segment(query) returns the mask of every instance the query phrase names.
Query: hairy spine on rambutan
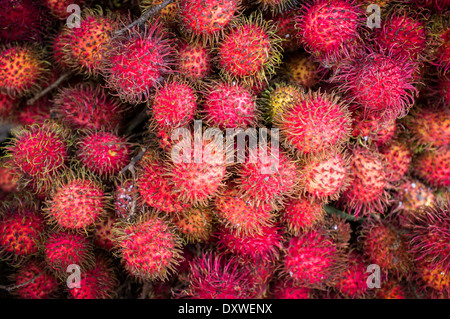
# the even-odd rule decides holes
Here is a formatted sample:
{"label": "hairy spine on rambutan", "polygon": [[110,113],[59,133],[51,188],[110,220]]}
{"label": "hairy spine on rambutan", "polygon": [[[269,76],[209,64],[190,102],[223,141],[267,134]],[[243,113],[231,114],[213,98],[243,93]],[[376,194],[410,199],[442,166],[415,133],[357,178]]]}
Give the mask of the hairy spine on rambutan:
{"label": "hairy spine on rambutan", "polygon": [[167,280],[174,271],[176,267],[183,259],[181,254],[182,241],[175,233],[175,229],[167,220],[151,211],[144,209],[134,222],[119,221],[114,227],[113,232],[115,234],[116,248],[116,254],[121,260],[128,273],[137,279],[142,280],[154,280],[156,279]]}
{"label": "hairy spine on rambutan", "polygon": [[387,177],[390,183],[396,183],[409,171],[412,160],[413,155],[411,151],[405,141],[399,140],[395,140],[388,145],[381,148],[380,152],[384,158],[386,169]]}
{"label": "hairy spine on rambutan", "polygon": [[191,243],[204,242],[208,240],[212,234],[213,230],[213,218],[211,210],[209,207],[198,206],[187,209],[170,216],[180,235],[187,243]]}
{"label": "hairy spine on rambutan", "polygon": [[450,186],[450,147],[442,147],[435,150],[429,150],[417,155],[413,160],[413,174],[424,181],[429,185],[435,188],[444,188]]}
{"label": "hairy spine on rambutan", "polygon": [[354,298],[358,299],[365,298],[370,294],[370,291],[367,284],[367,274],[366,272],[367,268],[362,256],[354,250],[350,250],[347,254],[347,269],[340,275],[336,285],[337,290],[347,298]]}
{"label": "hairy spine on rambutan", "polygon": [[320,80],[319,66],[317,62],[314,61],[313,57],[307,54],[303,53],[294,53],[288,56],[282,66],[281,73],[288,78],[289,82],[300,87],[308,89],[308,88],[312,88],[317,85]]}
{"label": "hairy spine on rambutan", "polygon": [[47,7],[50,11],[52,15],[61,20],[66,20],[71,13],[72,12],[68,12],[69,5],[76,5],[79,7],[84,4],[84,0],[44,0],[43,2]]}
{"label": "hairy spine on rambutan", "polygon": [[290,199],[285,203],[283,210],[281,212],[281,219],[286,225],[289,233],[296,236],[307,230],[312,228],[319,223],[322,222],[326,213],[323,206],[322,202],[316,199],[310,199],[303,197],[298,198]]}
{"label": "hairy spine on rambutan", "polygon": [[271,123],[274,118],[281,112],[290,108],[290,106],[297,102],[297,99],[299,99],[301,90],[294,85],[283,83],[275,83],[275,85],[271,87],[262,93],[260,98],[264,113],[264,117],[267,122]]}
{"label": "hairy spine on rambutan", "polygon": [[184,41],[180,41],[177,48],[177,68],[180,73],[184,76],[195,82],[199,82],[209,75],[212,71],[212,57],[210,51],[210,49],[200,43],[191,43]]}

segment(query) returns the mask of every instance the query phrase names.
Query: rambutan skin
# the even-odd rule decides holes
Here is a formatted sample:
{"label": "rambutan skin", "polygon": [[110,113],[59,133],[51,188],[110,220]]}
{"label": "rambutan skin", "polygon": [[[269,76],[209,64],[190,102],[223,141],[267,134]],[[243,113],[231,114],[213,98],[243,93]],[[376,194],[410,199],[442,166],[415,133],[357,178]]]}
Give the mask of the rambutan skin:
{"label": "rambutan skin", "polygon": [[416,157],[413,161],[413,173],[429,185],[436,188],[441,188],[450,186],[450,148],[438,148],[440,149],[426,151]]}
{"label": "rambutan skin", "polygon": [[290,233],[296,236],[305,231],[314,227],[319,223],[322,222],[326,213],[323,206],[322,202],[316,199],[312,200],[305,197],[299,197],[301,198],[290,199],[286,202],[284,208],[281,213],[281,218],[286,225],[289,232]]}

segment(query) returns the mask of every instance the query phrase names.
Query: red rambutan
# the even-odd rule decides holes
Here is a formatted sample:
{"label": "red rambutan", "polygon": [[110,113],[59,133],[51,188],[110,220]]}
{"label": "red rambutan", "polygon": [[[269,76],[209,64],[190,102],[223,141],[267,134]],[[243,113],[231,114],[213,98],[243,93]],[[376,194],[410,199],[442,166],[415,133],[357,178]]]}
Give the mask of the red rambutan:
{"label": "red rambutan", "polygon": [[178,45],[177,54],[178,52],[177,68],[180,73],[190,79],[195,81],[198,80],[202,80],[211,73],[212,67],[212,58],[210,53],[208,49],[200,43],[191,43],[184,41]]}
{"label": "red rambutan", "polygon": [[436,188],[442,188],[450,186],[450,148],[440,148],[436,150],[430,150],[423,153],[419,155],[415,159],[413,163],[413,172],[416,176],[424,181],[429,185]]}
{"label": "red rambutan", "polygon": [[282,211],[282,215],[281,219],[287,226],[288,231],[292,234],[296,236],[305,231],[312,228],[323,220],[326,213],[323,206],[323,203],[315,199],[313,200],[302,197],[301,198],[289,199],[286,203]]}
{"label": "red rambutan", "polygon": [[383,155],[385,163],[387,176],[389,182],[394,183],[400,181],[401,179],[409,170],[413,155],[407,144],[401,141],[397,140],[380,149],[380,153]]}

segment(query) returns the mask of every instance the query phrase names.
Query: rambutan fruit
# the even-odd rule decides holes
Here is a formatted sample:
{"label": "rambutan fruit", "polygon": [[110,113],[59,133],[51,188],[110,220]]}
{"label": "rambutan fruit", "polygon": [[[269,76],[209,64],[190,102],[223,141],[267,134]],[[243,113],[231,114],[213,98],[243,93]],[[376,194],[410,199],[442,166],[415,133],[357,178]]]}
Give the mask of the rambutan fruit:
{"label": "rambutan fruit", "polygon": [[348,108],[346,104],[339,100],[337,96],[327,93],[315,92],[309,91],[305,93],[300,93],[299,99],[294,103],[290,104],[275,116],[273,122],[280,130],[280,138],[286,147],[290,148],[294,152],[301,154],[317,153],[334,146],[339,147],[348,141],[352,122]]}
{"label": "rambutan fruit", "polygon": [[299,189],[307,196],[311,196],[325,202],[332,200],[337,200],[349,184],[349,159],[346,153],[345,153],[332,149],[328,151],[319,153],[305,157],[305,159],[299,164],[301,176],[299,184]]}
{"label": "rambutan fruit", "polygon": [[297,285],[310,288],[321,288],[325,286],[333,285],[337,279],[337,275],[341,266],[341,256],[335,243],[329,238],[318,230],[314,229],[303,233],[296,237],[291,238],[288,242],[283,263],[284,271]]}
{"label": "rambutan fruit", "polygon": [[361,110],[353,112],[353,129],[351,135],[356,138],[360,138],[365,141],[369,140],[374,142],[378,146],[382,146],[389,143],[391,141],[397,130],[397,128],[395,120],[385,120],[381,119],[377,116],[372,114],[365,114]]}
{"label": "rambutan fruit", "polygon": [[417,156],[413,162],[413,172],[416,176],[424,181],[429,185],[436,188],[442,188],[450,186],[450,148],[438,148],[440,149],[427,151]]}
{"label": "rambutan fruit", "polygon": [[167,279],[182,259],[181,254],[181,239],[175,234],[173,229],[165,220],[153,213],[146,211],[134,223],[124,222],[120,222],[116,224],[113,231],[116,235],[115,239],[117,249],[123,264],[128,273],[141,280]]}
{"label": "rambutan fruit", "polygon": [[236,233],[245,234],[258,232],[265,226],[269,225],[273,219],[272,208],[269,204],[258,205],[251,199],[245,200],[240,197],[236,188],[234,187],[229,187],[224,192],[215,198],[215,208],[214,212],[221,224],[228,229],[234,230]]}
{"label": "rambutan fruit", "polygon": [[42,124],[46,121],[51,119],[51,109],[53,104],[46,98],[42,98],[37,101],[31,105],[26,105],[18,110],[15,119],[20,125],[24,125]]}
{"label": "rambutan fruit", "polygon": [[361,9],[351,1],[343,0],[316,0],[309,4],[305,5],[295,18],[296,22],[295,26],[298,31],[297,37],[300,38],[306,50],[310,52],[328,65],[334,64],[343,58],[350,57],[356,49],[360,41],[358,32],[363,24],[363,13]]}
{"label": "rambutan fruit", "polygon": [[433,20],[431,24],[431,32],[434,37],[433,45],[434,49],[431,51],[434,62],[440,72],[444,74],[448,73],[450,66],[450,21],[446,15],[442,15]]}
{"label": "rambutan fruit", "polygon": [[296,53],[288,56],[282,66],[282,72],[287,78],[289,82],[300,87],[305,88],[312,88],[318,83],[320,79],[319,70],[319,66],[313,59],[310,55],[303,53]]}
{"label": "rambutan fruit", "polygon": [[289,52],[298,50],[302,47],[301,40],[297,36],[297,31],[295,28],[295,21],[294,17],[298,14],[296,9],[289,11],[280,13],[272,17],[272,21],[276,27],[276,34],[283,40],[280,44],[284,52]]}
{"label": "rambutan fruit", "polygon": [[65,229],[78,230],[85,230],[93,226],[96,221],[102,219],[106,213],[106,209],[108,206],[109,197],[104,190],[102,184],[97,181],[91,175],[84,173],[73,173],[69,171],[64,174],[66,175],[56,182],[56,184],[51,192],[50,197],[46,202],[45,212],[50,222]]}
{"label": "rambutan fruit", "polygon": [[198,206],[190,208],[177,213],[172,216],[172,221],[175,226],[183,239],[188,243],[204,242],[208,240],[212,234],[212,217],[211,210],[207,207]]}
{"label": "rambutan fruit", "polygon": [[238,195],[245,200],[250,200],[254,201],[256,205],[262,205],[269,204],[276,208],[278,202],[282,202],[283,197],[292,195],[296,190],[299,178],[298,168],[295,161],[292,160],[288,154],[277,148],[271,146],[267,146],[267,152],[265,155],[257,156],[256,160],[252,162],[251,158],[247,158],[245,163],[241,165],[237,172],[238,177],[237,182]]}
{"label": "rambutan fruit", "polygon": [[8,95],[6,94],[0,93],[0,121],[7,119],[16,108],[17,106],[17,101]]}
{"label": "rambutan fruit", "polygon": [[208,49],[200,43],[191,43],[184,41],[178,44],[177,53],[177,64],[176,68],[182,75],[194,81],[198,81],[202,80],[211,73],[212,69],[212,57]]}
{"label": "rambutan fruit", "polygon": [[381,47],[381,49],[391,53],[395,56],[399,56],[416,61],[420,61],[423,57],[423,53],[427,46],[427,29],[425,23],[420,19],[419,14],[413,14],[404,10],[401,10],[394,13],[384,19],[382,27],[378,29],[374,38],[375,43]]}
{"label": "rambutan fruit", "polygon": [[32,258],[22,265],[12,277],[12,280],[17,288],[12,293],[21,299],[49,299],[57,297],[61,287],[59,281],[47,268],[46,264],[41,259]]}
{"label": "rambutan fruit", "polygon": [[396,189],[396,193],[394,197],[395,202],[398,203],[395,209],[400,225],[405,228],[408,227],[422,214],[424,210],[434,207],[436,203],[436,198],[431,189],[416,179],[405,179]]}
{"label": "rambutan fruit", "polygon": [[191,0],[179,0],[179,8],[180,30],[190,37],[194,40],[203,40],[203,42],[214,42],[222,35],[224,30],[234,18],[236,13],[240,10],[240,0],[205,0],[201,1]]}
{"label": "rambutan fruit", "polygon": [[17,191],[19,186],[18,183],[18,177],[14,170],[9,167],[8,166],[4,160],[0,160],[0,190],[8,193]]}
{"label": "rambutan fruit", "polygon": [[157,86],[165,76],[173,71],[169,68],[172,67],[174,50],[172,41],[168,38],[168,34],[159,21],[157,21],[147,26],[142,30],[132,29],[128,31],[128,34],[115,37],[110,43],[108,47],[108,53],[102,66],[103,72],[107,87],[114,91],[121,100],[132,104],[136,104],[148,101],[150,97],[151,90]]}
{"label": "rambutan fruit", "polygon": [[241,265],[248,273],[248,282],[254,294],[254,299],[264,299],[268,297],[270,287],[269,283],[275,274],[278,263],[274,258],[264,259],[241,258],[237,259]]}
{"label": "rambutan fruit", "polygon": [[55,122],[49,121],[39,125],[35,125],[24,127],[13,133],[14,137],[7,149],[12,169],[18,173],[27,180],[33,180],[37,191],[43,186],[48,184],[66,165],[69,155],[69,147],[71,143],[70,133],[66,128]]}
{"label": "rambutan fruit", "polygon": [[368,286],[366,281],[367,277],[366,270],[366,265],[363,259],[362,255],[353,250],[348,252],[347,259],[348,265],[346,270],[340,275],[336,285],[337,290],[347,298],[354,298],[358,299],[366,297],[369,293]]}
{"label": "rambutan fruit", "polygon": [[[137,182],[135,187],[139,193],[141,200],[150,206],[165,212],[170,213],[179,212],[190,207],[190,203],[185,203],[178,199],[177,195],[175,192],[175,186],[170,182],[170,178],[165,175],[166,167],[163,163],[157,160],[145,161],[138,166],[137,173]],[[132,194],[124,196],[132,196]]]}
{"label": "rambutan fruit", "polygon": [[[159,18],[167,24],[172,25],[170,24],[175,23],[178,17],[179,6],[178,1],[173,1],[164,7],[157,15]],[[162,4],[165,0],[144,0],[140,2],[140,7],[142,12],[144,13],[148,10],[158,5]]]}
{"label": "rambutan fruit", "polygon": [[41,85],[45,80],[48,73],[47,64],[43,59],[43,54],[39,47],[26,44],[20,45],[12,45],[0,46],[0,92],[13,96],[21,97],[38,91]]}
{"label": "rambutan fruit", "polygon": [[432,292],[430,293],[433,295],[438,295],[443,296],[444,299],[448,299],[450,295],[450,277],[449,270],[443,267],[443,265],[430,263],[425,260],[423,260],[416,263],[416,269],[417,277],[420,278],[426,288],[431,288]]}
{"label": "rambutan fruit", "polygon": [[191,261],[190,266],[190,271],[186,280],[186,288],[179,293],[179,297],[194,299],[246,299],[253,298],[254,294],[251,289],[248,279],[248,272],[243,269],[235,258],[227,258],[223,256],[212,253],[205,253]]}
{"label": "rambutan fruit", "polygon": [[264,115],[265,119],[269,122],[280,113],[294,105],[300,97],[301,90],[297,87],[293,85],[289,84],[281,83],[277,83],[262,94],[262,104],[264,108]]}
{"label": "rambutan fruit", "polygon": [[49,267],[53,270],[58,277],[65,277],[67,274],[67,269],[69,265],[78,265],[82,271],[84,271],[92,267],[95,261],[94,256],[93,246],[89,238],[84,234],[68,232],[69,231],[59,231],[48,234],[46,241],[43,248],[46,262]]}
{"label": "rambutan fruit", "polygon": [[95,265],[90,269],[81,273],[81,279],[80,277],[79,287],[75,287],[69,290],[70,297],[74,299],[112,299],[115,295],[119,283],[115,271],[112,267],[111,262],[106,256],[100,255],[95,256]]}
{"label": "rambutan fruit", "polygon": [[313,200],[303,197],[299,197],[301,198],[289,199],[284,206],[284,208],[281,213],[281,220],[287,225],[288,232],[296,236],[305,231],[306,230],[311,229],[316,225],[322,221],[326,213],[323,206],[323,203],[314,198]]}
{"label": "rambutan fruit", "polygon": [[408,245],[405,237],[400,231],[390,224],[383,223],[382,221],[377,221],[373,220],[364,222],[360,227],[359,232],[358,242],[361,246],[364,257],[366,261],[379,266],[382,273],[392,272],[398,277],[404,276],[408,277],[412,268],[412,263],[411,256],[408,251]]}
{"label": "rambutan fruit", "polygon": [[69,6],[70,5],[74,4],[80,6],[84,4],[84,0],[44,0],[43,2],[44,4],[49,10],[52,15],[61,20],[66,20],[71,13],[67,11]]}
{"label": "rambutan fruit", "polygon": [[214,131],[210,131],[211,135],[206,130],[204,135],[196,130],[194,134],[183,137],[182,141],[178,142],[176,147],[181,147],[177,150],[172,150],[170,158],[166,162],[165,176],[169,179],[169,184],[172,188],[172,192],[182,202],[194,205],[200,204],[205,206],[207,201],[216,195],[223,185],[223,181],[228,177],[227,172],[227,165],[225,157],[225,150],[221,140],[217,140]]}
{"label": "rambutan fruit", "polygon": [[97,86],[82,84],[78,84],[71,87],[67,87],[59,90],[54,99],[54,112],[56,117],[63,119],[67,125],[74,129],[109,130],[113,130],[120,126],[122,116],[118,102],[108,96],[106,91]]}
{"label": "rambutan fruit", "polygon": [[41,213],[31,206],[27,207],[27,206],[22,207],[12,207],[6,210],[4,214],[0,219],[0,256],[14,262],[19,261],[19,262],[25,257],[33,255],[38,253],[40,243],[42,242],[42,238],[46,230],[45,220]]}
{"label": "rambutan fruit", "polygon": [[381,154],[374,150],[362,148],[355,148],[352,152],[350,167],[350,176],[351,182],[349,186],[343,193],[340,198],[340,205],[345,208],[353,211],[354,216],[367,215],[373,213],[383,214],[386,206],[389,199],[389,195],[386,190],[390,185],[387,178],[386,168]]}
{"label": "rambutan fruit", "polygon": [[77,144],[77,158],[82,166],[86,168],[89,171],[101,177],[109,177],[117,175],[131,160],[131,146],[127,139],[110,132],[104,131],[87,131],[79,140]]}
{"label": "rambutan fruit", "polygon": [[306,287],[302,287],[295,284],[294,281],[290,280],[284,281],[286,280],[278,280],[272,289],[272,293],[271,297],[275,299],[313,299],[314,297],[312,289]]}
{"label": "rambutan fruit", "polygon": [[384,158],[387,176],[389,182],[394,183],[400,181],[401,179],[409,170],[413,155],[409,147],[406,143],[399,140],[396,140],[388,145],[380,149],[380,153]]}
{"label": "rambutan fruit", "polygon": [[417,108],[412,111],[410,116],[408,116],[406,125],[412,133],[415,141],[420,145],[432,147],[446,147],[450,145],[450,108],[444,107],[428,107],[424,108]]}
{"label": "rambutan fruit", "polygon": [[205,118],[211,126],[217,126],[222,129],[231,128],[245,128],[254,126],[258,119],[259,112],[256,102],[256,98],[251,91],[241,84],[234,82],[216,82],[211,85],[204,94],[204,101],[203,106],[205,114]]}
{"label": "rambutan fruit", "polygon": [[281,13],[293,7],[297,4],[297,0],[255,0],[252,2],[254,2],[260,7],[262,11],[268,11],[273,14],[276,13]]}
{"label": "rambutan fruit", "polygon": [[417,65],[403,57],[395,57],[390,54],[384,54],[373,51],[368,51],[351,60],[342,64],[331,80],[334,83],[339,83],[342,91],[346,93],[347,97],[363,108],[365,113],[375,114],[380,118],[393,119],[405,116],[414,103],[414,99],[418,92],[415,85],[414,73]]}
{"label": "rambutan fruit", "polygon": [[101,69],[101,63],[105,56],[107,50],[109,50],[108,44],[112,38],[112,34],[119,25],[116,18],[109,14],[104,15],[101,10],[97,11],[84,9],[80,21],[80,26],[73,28],[67,26],[63,28],[64,35],[60,38],[63,55],[62,57],[65,65],[69,66],[73,70],[85,75],[96,75],[100,73]]}
{"label": "rambutan fruit", "polygon": [[97,221],[95,224],[95,229],[93,233],[94,241],[95,246],[109,251],[113,249],[115,244],[114,239],[114,235],[112,231],[114,225],[118,219],[116,215],[109,211],[102,220]]}
{"label": "rambutan fruit", "polygon": [[157,89],[151,103],[151,113],[156,127],[168,131],[182,126],[189,125],[194,119],[197,108],[197,96],[195,90],[186,82],[175,78],[164,83],[161,87]]}
{"label": "rambutan fruit", "polygon": [[235,230],[224,227],[223,226],[216,235],[218,239],[218,249],[224,252],[229,252],[235,256],[239,256],[246,259],[253,260],[267,260],[278,259],[282,246],[282,237],[281,228],[275,225],[271,225],[269,226],[262,226],[258,232],[244,234],[240,233]]}
{"label": "rambutan fruit", "polygon": [[432,208],[426,208],[424,212],[418,217],[416,222],[412,226],[410,234],[409,248],[416,261],[425,261],[431,265],[434,268],[438,266],[445,271],[448,275],[450,271],[450,207],[448,202],[440,205],[436,205]]}
{"label": "rambutan fruit", "polygon": [[376,289],[376,299],[405,299],[407,298],[407,294],[405,289],[400,282],[399,283],[397,279],[392,278],[387,281],[382,281],[381,283],[381,287],[380,289]]}
{"label": "rambutan fruit", "polygon": [[42,38],[42,32],[44,28],[44,21],[45,11],[41,6],[40,2],[31,0],[0,0],[0,6],[2,9],[2,14],[0,18],[0,38],[9,41],[40,41]]}
{"label": "rambutan fruit", "polygon": [[442,101],[443,105],[449,107],[450,105],[450,76],[446,78],[440,79],[438,85],[438,89],[437,94],[438,100]]}
{"label": "rambutan fruit", "polygon": [[325,205],[324,208],[328,214],[324,216],[323,221],[317,224],[317,228],[319,229],[336,243],[340,248],[344,248],[349,246],[352,235],[353,230],[351,225],[348,220],[340,215],[334,213],[332,207],[328,205]]}
{"label": "rambutan fruit", "polygon": [[275,72],[275,70],[281,62],[281,51],[280,42],[282,41],[275,33],[276,27],[270,22],[264,20],[261,14],[252,14],[247,18],[242,18],[232,22],[229,29],[223,39],[218,45],[217,51],[218,63],[221,72],[227,79],[234,80],[241,80],[251,85],[258,80],[267,81]]}

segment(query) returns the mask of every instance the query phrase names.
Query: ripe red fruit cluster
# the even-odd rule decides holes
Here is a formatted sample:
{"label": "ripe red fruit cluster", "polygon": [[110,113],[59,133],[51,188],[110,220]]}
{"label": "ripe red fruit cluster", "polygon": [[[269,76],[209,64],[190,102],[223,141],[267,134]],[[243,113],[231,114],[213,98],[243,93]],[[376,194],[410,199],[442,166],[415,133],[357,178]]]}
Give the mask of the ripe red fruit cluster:
{"label": "ripe red fruit cluster", "polygon": [[[30,299],[57,298],[83,299],[130,298],[295,298],[450,298],[450,4],[448,0],[373,1],[363,0],[143,0],[139,1],[43,0],[0,0],[0,171],[0,269],[11,276],[0,275],[0,296]],[[380,5],[380,25],[369,16],[368,5]],[[369,283],[375,276],[381,287],[373,288]],[[69,7],[81,14],[70,15]]]}

